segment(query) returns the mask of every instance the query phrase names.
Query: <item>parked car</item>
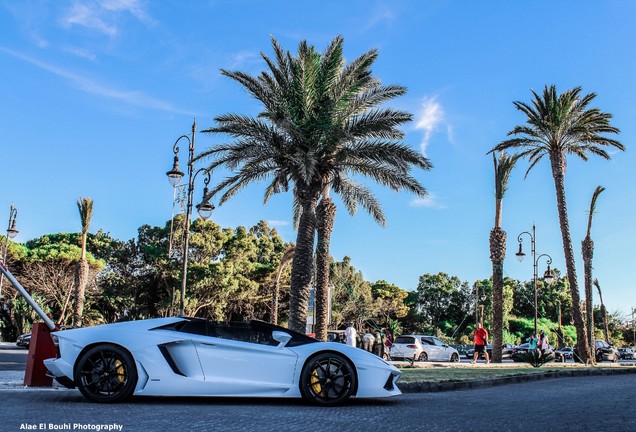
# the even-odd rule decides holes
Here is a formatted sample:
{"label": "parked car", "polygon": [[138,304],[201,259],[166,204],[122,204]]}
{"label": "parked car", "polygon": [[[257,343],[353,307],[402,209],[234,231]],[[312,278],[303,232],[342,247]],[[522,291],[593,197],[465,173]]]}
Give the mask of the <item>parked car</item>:
{"label": "parked car", "polygon": [[[507,343],[502,345],[502,359],[509,358],[511,357],[513,349],[514,349],[514,345]],[[474,355],[474,348],[469,348],[466,352],[466,358],[472,359]],[[493,350],[492,344],[486,345],[486,350],[489,356],[492,358],[492,348]]]}
{"label": "parked car", "polygon": [[162,396],[279,397],[285,398],[299,397],[318,405],[337,405],[351,398],[384,397],[399,395],[400,391],[396,384],[401,372],[397,368],[372,354],[340,343],[322,342],[282,327],[260,321],[229,323],[215,323],[201,318],[173,317],[124,322],[55,332],[52,336],[59,357],[43,360],[51,376],[64,386],[75,387],[90,401],[108,403],[122,401],[133,395]]}
{"label": "parked car", "polygon": [[573,357],[573,348],[571,347],[563,347],[563,348],[555,350],[554,352],[556,361],[560,361],[564,362],[568,359],[572,359]]}
{"label": "parked car", "polygon": [[[617,362],[620,358],[620,354],[618,350],[604,340],[595,340],[595,356],[596,362],[608,361]],[[574,347],[573,355],[575,360],[581,362],[581,360],[579,356],[577,347]]]}
{"label": "parked car", "polygon": [[[518,362],[525,361],[521,356],[529,351],[529,343],[525,343],[514,348],[512,353],[511,358],[514,362]],[[543,354],[555,356],[554,357],[556,361],[563,361],[560,355],[555,352],[554,347],[550,346]]]}
{"label": "parked car", "polygon": [[620,348],[618,349],[620,357],[620,358],[626,360],[632,360],[636,359],[636,353],[630,348]]}
{"label": "parked car", "polygon": [[328,330],[327,333],[327,342],[344,342],[345,340],[345,331],[343,330]]}
{"label": "parked car", "polygon": [[31,336],[31,333],[27,333],[19,336],[16,341],[16,345],[19,347],[29,348]]}
{"label": "parked car", "polygon": [[411,359],[414,361],[444,361],[459,362],[459,352],[438,338],[433,336],[425,335],[404,335],[396,338],[391,348],[390,354],[392,359],[398,360],[405,358]]}
{"label": "parked car", "polygon": [[405,335],[396,337],[390,349],[390,355],[392,360],[409,359],[415,361],[423,361],[425,355],[423,347],[420,339],[413,335]]}

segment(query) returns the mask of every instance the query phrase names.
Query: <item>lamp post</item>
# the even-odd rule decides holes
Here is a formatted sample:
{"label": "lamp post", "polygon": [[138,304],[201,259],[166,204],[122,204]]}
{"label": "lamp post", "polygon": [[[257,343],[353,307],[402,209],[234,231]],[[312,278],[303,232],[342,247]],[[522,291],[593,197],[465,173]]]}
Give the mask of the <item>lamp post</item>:
{"label": "lamp post", "polygon": [[525,234],[529,236],[531,240],[531,250],[533,262],[533,275],[534,297],[534,333],[537,334],[538,306],[538,290],[537,286],[538,276],[538,263],[540,258],[545,257],[547,258],[546,265],[547,263],[547,269],[544,274],[543,280],[550,285],[554,279],[550,267],[552,260],[548,254],[542,254],[536,257],[536,229],[535,224],[533,224],[532,233],[528,232],[523,232],[518,236],[519,248],[518,252],[515,255],[520,262],[524,259],[525,255],[522,249],[522,236]]}
{"label": "lamp post", "polygon": [[196,206],[199,214],[202,218],[207,219],[211,216],[214,206],[209,202],[208,191],[208,185],[212,176],[208,169],[202,168],[195,172],[193,162],[195,145],[196,119],[192,126],[191,136],[183,135],[178,138],[173,146],[174,158],[173,167],[166,174],[171,185],[176,188],[185,174],[180,170],[178,153],[180,149],[178,146],[180,140],[185,139],[188,143],[188,163],[187,167],[188,177],[188,181],[186,195],[187,199],[186,208],[185,228],[183,238],[183,251],[182,276],[180,298],[180,316],[185,316],[185,312],[184,308],[188,261],[189,250],[190,218],[192,210],[192,203],[195,179],[199,173],[204,172],[206,175],[202,202]]}
{"label": "lamp post", "polygon": [[[8,228],[7,228],[5,241],[2,258],[3,263],[6,267],[6,261],[8,250],[8,245],[10,240],[16,237],[19,232],[16,227],[17,210],[13,203],[11,205],[9,219]],[[4,273],[0,273],[0,298],[2,294],[2,289],[4,277]]]}

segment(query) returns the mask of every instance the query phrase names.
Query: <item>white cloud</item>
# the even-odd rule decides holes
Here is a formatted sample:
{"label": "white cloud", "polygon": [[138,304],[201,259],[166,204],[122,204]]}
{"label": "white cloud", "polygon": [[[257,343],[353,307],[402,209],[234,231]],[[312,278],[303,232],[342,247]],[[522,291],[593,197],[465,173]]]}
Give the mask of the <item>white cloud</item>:
{"label": "white cloud", "polygon": [[119,18],[122,13],[129,13],[141,22],[148,24],[154,24],[154,22],[145,11],[142,3],[138,0],[106,0],[94,1],[75,1],[61,19],[61,23],[64,28],[68,28],[74,26],[79,26],[98,31],[110,37],[116,37],[119,31]]}
{"label": "white cloud", "polygon": [[421,151],[423,155],[426,155],[426,151],[432,135],[445,120],[445,114],[441,104],[437,102],[436,97],[424,98],[416,120],[415,129],[423,130],[423,136],[420,145]]}
{"label": "white cloud", "polygon": [[436,209],[443,209],[447,207],[441,203],[440,203],[435,195],[430,193],[424,198],[419,197],[415,198],[410,201],[409,205],[413,207],[422,207]]}
{"label": "white cloud", "polygon": [[288,226],[290,223],[288,221],[278,220],[267,220],[266,223],[271,227],[284,226]]}
{"label": "white cloud", "polygon": [[174,106],[170,103],[157,99],[142,92],[133,90],[118,89],[95,81],[77,74],[71,71],[52,65],[46,63],[23,54],[0,46],[0,52],[4,52],[16,58],[18,58],[35,66],[67,80],[75,87],[82,91],[99,96],[120,101],[131,105],[175,113],[194,115],[192,112],[179,109]]}

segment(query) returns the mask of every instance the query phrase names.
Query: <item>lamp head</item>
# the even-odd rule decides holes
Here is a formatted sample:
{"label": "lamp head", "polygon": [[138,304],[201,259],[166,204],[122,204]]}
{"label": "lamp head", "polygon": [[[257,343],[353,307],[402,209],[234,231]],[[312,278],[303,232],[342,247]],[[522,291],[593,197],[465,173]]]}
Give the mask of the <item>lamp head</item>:
{"label": "lamp head", "polygon": [[179,168],[179,162],[178,164],[179,159],[177,155],[175,155],[172,169],[166,173],[169,183],[175,188],[180,182],[184,175],[184,174]]}
{"label": "lamp head", "polygon": [[522,244],[523,243],[519,242],[519,247],[518,251],[515,255],[518,261],[521,262],[524,258],[526,254],[523,252],[522,248]]}

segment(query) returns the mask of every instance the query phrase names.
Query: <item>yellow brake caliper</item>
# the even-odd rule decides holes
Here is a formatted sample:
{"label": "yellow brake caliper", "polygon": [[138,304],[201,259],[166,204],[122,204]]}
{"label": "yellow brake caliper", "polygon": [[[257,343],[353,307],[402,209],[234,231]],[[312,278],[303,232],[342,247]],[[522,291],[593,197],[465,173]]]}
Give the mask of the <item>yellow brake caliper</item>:
{"label": "yellow brake caliper", "polygon": [[123,364],[124,363],[119,360],[116,360],[115,367],[116,365],[116,371],[118,375],[118,380],[121,382],[123,382],[125,378],[125,369]]}
{"label": "yellow brake caliper", "polygon": [[320,395],[322,391],[322,387],[319,381],[318,373],[318,369],[314,369],[311,375],[310,384],[315,394]]}

